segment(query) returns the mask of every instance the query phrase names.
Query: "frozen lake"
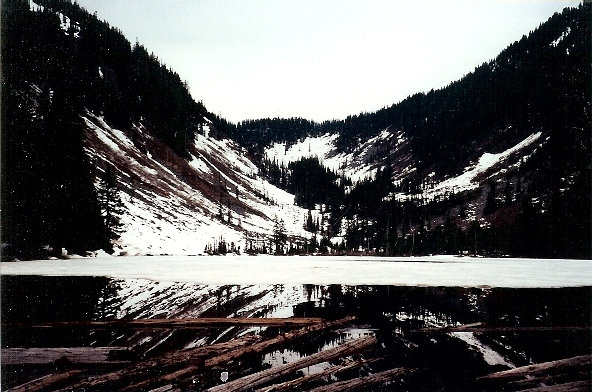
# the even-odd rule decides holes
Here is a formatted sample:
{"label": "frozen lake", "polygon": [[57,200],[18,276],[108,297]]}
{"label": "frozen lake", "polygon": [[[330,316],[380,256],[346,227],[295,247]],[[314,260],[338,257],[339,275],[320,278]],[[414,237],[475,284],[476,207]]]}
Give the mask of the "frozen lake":
{"label": "frozen lake", "polygon": [[0,264],[1,275],[97,276],[124,279],[145,279],[163,282],[189,282],[203,284],[321,284],[413,286],[479,287],[508,287],[519,288],[592,286],[592,260],[564,260],[460,257],[445,256],[399,258],[354,257],[285,256],[246,256],[150,256],[106,257],[79,259],[26,261]]}

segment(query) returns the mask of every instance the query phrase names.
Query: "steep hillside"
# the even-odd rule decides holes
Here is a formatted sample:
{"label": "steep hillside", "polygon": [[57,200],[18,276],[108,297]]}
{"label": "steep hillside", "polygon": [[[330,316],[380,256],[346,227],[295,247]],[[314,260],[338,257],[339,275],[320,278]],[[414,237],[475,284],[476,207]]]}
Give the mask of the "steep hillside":
{"label": "steep hillside", "polygon": [[319,124],[298,118],[249,120],[234,125],[215,115],[193,99],[181,77],[140,44],[132,44],[117,30],[68,0],[2,0],[2,255],[30,258],[103,250],[117,254],[186,254],[240,252],[269,253],[363,252],[382,255],[411,255],[435,253],[504,255],[546,257],[592,257],[591,224],[591,37],[592,5],[587,3],[552,16],[546,23],[464,77],[441,90],[419,93],[384,109]]}
{"label": "steep hillside", "polygon": [[[328,135],[334,138],[331,156],[347,153],[358,155],[363,150],[366,155],[371,151],[360,144],[372,142],[373,138],[380,142],[373,153],[375,162],[397,151],[400,138],[409,141],[407,151],[413,155],[414,166],[422,176],[434,172],[439,177],[458,175],[485,152],[500,153],[540,130],[544,133],[558,132],[562,135],[551,142],[562,148],[577,149],[580,166],[590,152],[586,143],[590,121],[590,42],[592,7],[587,3],[577,8],[566,8],[563,13],[554,15],[537,29],[508,47],[494,59],[475,68],[473,72],[441,89],[414,95],[400,102],[373,113],[363,113],[338,121],[329,121],[319,124],[301,119],[267,119],[246,121],[226,131],[242,144],[252,146],[286,142],[291,145],[306,137]],[[392,164],[397,165],[398,159],[393,159]],[[560,161],[556,167],[564,169]]]}
{"label": "steep hillside", "polygon": [[[117,254],[203,254],[208,244],[216,253],[223,240],[228,250],[248,251],[251,247],[261,249],[264,245],[269,249],[276,219],[283,219],[287,233],[303,238],[311,235],[302,230],[307,211],[294,205],[294,196],[273,186],[260,177],[258,169],[244,155],[244,150],[228,139],[219,140],[199,134],[188,148],[189,159],[181,158],[161,142],[146,133],[142,126],[136,126],[129,130],[123,131],[110,127],[102,118],[88,112],[83,116],[86,127],[86,151],[102,173],[108,166],[116,171],[125,212],[122,216],[121,238],[116,242]],[[207,135],[209,126],[205,125]]]}
{"label": "steep hillside", "polygon": [[[554,15],[536,30],[511,45],[493,60],[480,66],[460,80],[440,90],[417,94],[399,103],[374,113],[365,113],[345,119],[317,124],[298,119],[267,119],[243,122],[230,130],[235,139],[248,146],[270,143],[260,152],[264,165],[278,166],[290,183],[289,163],[308,157],[318,157],[322,165],[357,185],[359,189],[345,188],[353,193],[342,206],[333,206],[330,213],[344,218],[339,224],[342,236],[353,223],[365,243],[376,249],[388,249],[389,232],[403,238],[409,237],[400,251],[412,254],[414,233],[429,232],[451,220],[464,230],[477,219],[486,232],[493,226],[507,229],[518,222],[526,210],[535,211],[538,217],[535,221],[548,228],[537,230],[537,236],[556,245],[534,246],[544,250],[531,255],[545,255],[590,254],[590,205],[591,115],[590,64],[592,5],[586,4]],[[405,216],[396,227],[378,229],[377,224],[384,211],[399,210]],[[490,252],[513,253],[518,249],[509,246],[507,237],[502,244],[488,246]],[[441,252],[442,248],[428,246],[419,252]],[[517,242],[522,242],[519,235],[509,235]],[[474,253],[479,246],[465,246]]]}
{"label": "steep hillside", "polygon": [[137,43],[134,47],[117,31],[71,2],[44,0],[37,1],[7,0],[2,3],[2,49],[4,88],[2,92],[2,230],[3,256],[42,257],[104,249],[120,254],[189,254],[258,251],[274,252],[278,249],[302,246],[302,239],[312,236],[302,229],[308,212],[294,205],[294,196],[276,188],[260,177],[258,168],[250,162],[244,149],[221,135],[210,119],[221,121],[192,99],[180,78]]}

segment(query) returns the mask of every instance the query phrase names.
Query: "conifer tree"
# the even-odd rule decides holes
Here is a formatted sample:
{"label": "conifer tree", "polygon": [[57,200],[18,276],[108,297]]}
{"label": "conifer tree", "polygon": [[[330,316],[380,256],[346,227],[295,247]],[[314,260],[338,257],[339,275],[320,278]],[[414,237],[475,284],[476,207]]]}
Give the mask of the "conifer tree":
{"label": "conifer tree", "polygon": [[106,238],[109,242],[106,246],[108,251],[112,251],[112,245],[110,241],[119,239],[122,229],[121,216],[124,212],[124,206],[119,195],[117,180],[115,173],[111,166],[107,166],[102,177],[101,176],[98,192],[98,196],[99,204],[103,218],[106,232]]}
{"label": "conifer tree", "polygon": [[275,245],[275,254],[283,254],[283,248],[287,241],[287,235],[284,221],[276,216],[274,219],[273,240],[273,244]]}

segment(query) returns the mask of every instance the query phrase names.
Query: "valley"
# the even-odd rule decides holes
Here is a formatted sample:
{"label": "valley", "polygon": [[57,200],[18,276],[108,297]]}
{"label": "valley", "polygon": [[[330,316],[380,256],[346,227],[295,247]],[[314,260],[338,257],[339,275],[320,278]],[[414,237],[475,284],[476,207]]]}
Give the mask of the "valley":
{"label": "valley", "polygon": [[[202,86],[191,84],[147,47],[83,6],[83,0],[2,0],[1,218],[1,391],[342,391],[583,391],[590,390],[592,310],[592,5],[588,0],[549,15],[490,59],[439,88],[432,86],[373,110],[325,120],[282,116],[231,121],[202,101]],[[417,69],[434,67],[424,77],[441,70],[419,59],[451,41],[452,25],[422,41],[424,29],[394,35],[383,47],[364,38],[379,26],[390,32],[396,16],[364,6],[341,25],[328,23],[352,5],[344,2],[325,20],[312,11],[302,25],[281,19],[289,13],[297,21],[303,9],[272,13],[279,0],[263,10],[254,2],[224,11],[225,2],[178,2],[154,7],[147,2],[122,24],[145,27],[170,41],[166,48],[192,54],[189,71],[201,69],[203,86],[214,84],[230,100],[245,94],[238,85],[228,90],[218,77],[256,79],[260,84],[248,90],[245,108],[258,99],[277,98],[267,112],[283,113],[300,105],[279,107],[298,94],[294,85],[309,67],[319,71],[330,65],[317,63],[324,53],[293,50],[288,64],[275,57],[308,35],[311,49],[323,38],[339,36],[338,53],[341,97],[322,103],[329,108],[381,86],[370,77],[384,67],[398,77],[406,56],[417,56]],[[313,86],[299,104],[316,101],[320,86]],[[387,64],[373,63],[374,54],[398,54]],[[177,6],[184,11],[172,28],[167,15]],[[453,1],[438,20],[456,20]],[[213,66],[218,59],[235,52],[242,58]],[[468,57],[454,51],[444,54],[460,64]],[[275,49],[273,58],[265,59],[259,43]],[[359,30],[364,39],[350,42],[343,37]],[[333,26],[335,31],[315,35],[315,27]],[[366,11],[378,18],[363,30]],[[118,2],[122,16],[134,3]],[[354,64],[359,76],[342,71]],[[264,75],[268,62],[278,67]],[[157,19],[144,20],[157,8]],[[417,78],[412,68],[404,78]],[[270,79],[277,86],[264,90]]]}

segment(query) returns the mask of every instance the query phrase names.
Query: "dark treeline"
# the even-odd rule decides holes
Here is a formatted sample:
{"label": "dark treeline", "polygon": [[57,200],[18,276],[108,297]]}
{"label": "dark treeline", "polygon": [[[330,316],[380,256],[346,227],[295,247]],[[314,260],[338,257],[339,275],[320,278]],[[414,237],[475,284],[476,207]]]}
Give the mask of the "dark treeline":
{"label": "dark treeline", "polygon": [[[493,60],[483,64],[461,79],[441,89],[411,96],[399,103],[372,113],[364,113],[338,121],[330,121],[318,124],[299,119],[250,121],[230,129],[229,134],[247,146],[259,148],[273,142],[293,142],[308,135],[335,133],[339,135],[337,146],[341,151],[350,151],[364,141],[388,128],[391,132],[402,131],[409,141],[417,172],[394,185],[389,164],[377,174],[377,179],[360,182],[346,194],[340,189],[324,185],[320,190],[340,193],[331,199],[344,201],[341,205],[330,207],[334,228],[343,220],[347,229],[346,244],[347,249],[367,248],[393,254],[457,253],[462,252],[542,257],[592,257],[591,216],[591,93],[592,4],[585,4],[556,14],[527,36],[512,44]],[[466,201],[472,195],[448,195],[436,202],[423,201],[421,195],[427,185],[420,180],[433,170],[436,177],[457,174],[485,151],[504,151],[535,132],[541,132],[546,140],[522,167],[506,173],[507,178],[493,179],[477,192],[485,193],[485,205],[467,216]],[[288,184],[305,182],[319,172],[310,168],[293,180],[289,168],[270,168],[281,173],[279,185],[287,189]],[[397,192],[416,195],[406,202],[389,201],[389,194]],[[311,209],[310,200],[300,194],[297,203]]]}
{"label": "dark treeline", "polygon": [[450,195],[437,202],[428,202],[419,195],[403,202],[386,197],[389,184],[380,180],[368,181],[355,188],[346,197],[344,220],[345,234],[345,244],[342,248],[349,251],[361,249],[366,252],[387,255],[470,254],[497,256],[507,255],[525,257],[580,258],[591,258],[591,217],[589,211],[591,200],[589,170],[574,178],[570,189],[558,190],[545,197],[533,197],[530,191],[520,192],[513,187],[497,190],[489,188],[486,199],[494,201],[485,204],[480,211],[474,211],[473,217],[469,216],[462,201],[466,195]]}
{"label": "dark treeline", "polygon": [[93,180],[96,176],[96,169],[83,150],[84,124],[80,117],[87,110],[105,118],[108,123],[124,129],[141,122],[146,128],[180,155],[185,157],[187,145],[201,129],[206,111],[202,104],[194,101],[182,80],[139,44],[131,45],[121,33],[69,0],[39,0],[42,10],[31,10],[28,0],[2,0],[2,7],[2,242],[11,244],[18,257],[33,257],[40,247],[46,247],[59,256],[62,248],[81,253],[100,248],[110,250],[110,240],[117,237],[118,225],[106,208],[117,201],[105,200],[105,195],[115,195],[116,184],[101,182],[108,190],[96,189]]}
{"label": "dark treeline", "polygon": [[[108,123],[124,129],[139,123],[181,156],[187,156],[187,147],[204,124],[204,116],[213,122],[214,136],[230,136],[248,149],[273,183],[295,194],[297,204],[310,209],[322,204],[323,222],[306,223],[321,234],[323,243],[297,245],[295,249],[323,249],[330,246],[327,238],[336,235],[342,224],[347,228],[343,251],[362,248],[384,254],[477,253],[556,257],[592,257],[590,237],[591,149],[591,37],[592,5],[586,4],[554,15],[536,30],[510,46],[495,59],[480,66],[460,80],[438,90],[418,94],[373,113],[364,113],[341,120],[318,123],[298,118],[249,120],[235,125],[212,114],[192,98],[183,80],[138,43],[133,45],[118,31],[69,0],[38,0],[45,10],[32,11],[27,0],[2,0],[2,242],[12,244],[25,258],[46,244],[58,254],[62,247],[75,252],[108,247],[118,233],[118,222],[110,214],[119,210],[116,179],[107,168],[95,168],[83,151],[84,109],[104,117]],[[339,149],[347,152],[387,128],[392,132],[404,132],[417,172],[395,185],[389,157],[378,157],[389,163],[371,180],[352,185],[324,167],[315,159],[305,159],[283,168],[263,159],[262,148],[272,142],[292,143],[306,136],[337,132]],[[502,151],[539,130],[547,140],[520,169],[522,173],[509,172],[506,180],[501,179],[476,192],[487,192],[485,206],[469,216],[463,194],[429,202],[422,199],[423,178],[429,169],[439,177],[457,173],[485,151]],[[406,201],[392,200],[396,191],[414,195]],[[98,190],[93,182],[99,169],[105,174]]]}
{"label": "dark treeline", "polygon": [[[295,203],[305,208],[319,210],[321,218],[314,221],[310,213],[303,228],[322,237],[324,242],[321,248],[312,243],[295,245],[293,253],[317,252],[328,247],[334,252],[344,253],[361,251],[366,253],[392,256],[442,254],[470,254],[496,256],[575,258],[591,258],[591,254],[590,171],[584,171],[570,179],[569,189],[557,189],[549,194],[541,195],[538,184],[531,183],[530,187],[523,186],[521,174],[506,177],[504,186],[497,186],[493,179],[487,186],[468,193],[450,194],[431,200],[425,199],[423,193],[408,192],[416,188],[408,182],[393,183],[391,170],[387,167],[378,171],[374,179],[368,179],[353,185],[321,165],[317,158],[305,158],[285,168],[265,160],[265,172],[274,184],[295,194]],[[480,195],[487,201],[475,211],[467,212],[467,201]],[[344,229],[343,243],[334,246],[326,239],[340,234],[340,228]],[[398,201],[394,195],[402,191],[408,196]]]}
{"label": "dark treeline", "polygon": [[[589,135],[591,118],[590,113],[591,47],[590,43],[592,6],[587,4],[576,8],[566,8],[561,14],[557,13],[533,32],[512,44],[493,60],[483,64],[461,79],[441,89],[413,95],[398,103],[374,112],[350,116],[345,119],[316,123],[301,119],[267,119],[246,121],[237,125],[225,124],[227,134],[245,146],[263,146],[275,142],[294,142],[308,135],[335,133],[339,135],[338,148],[347,151],[387,128],[393,131],[401,130],[411,142],[414,156],[420,171],[434,165],[437,175],[451,174],[465,167],[469,161],[478,157],[478,152],[474,148],[474,141],[486,141],[489,147],[502,151],[536,131],[554,128],[559,132],[553,140],[556,150],[572,149],[582,160],[572,164],[581,166],[590,153]],[[565,159],[552,162],[558,171],[562,171]]]}

